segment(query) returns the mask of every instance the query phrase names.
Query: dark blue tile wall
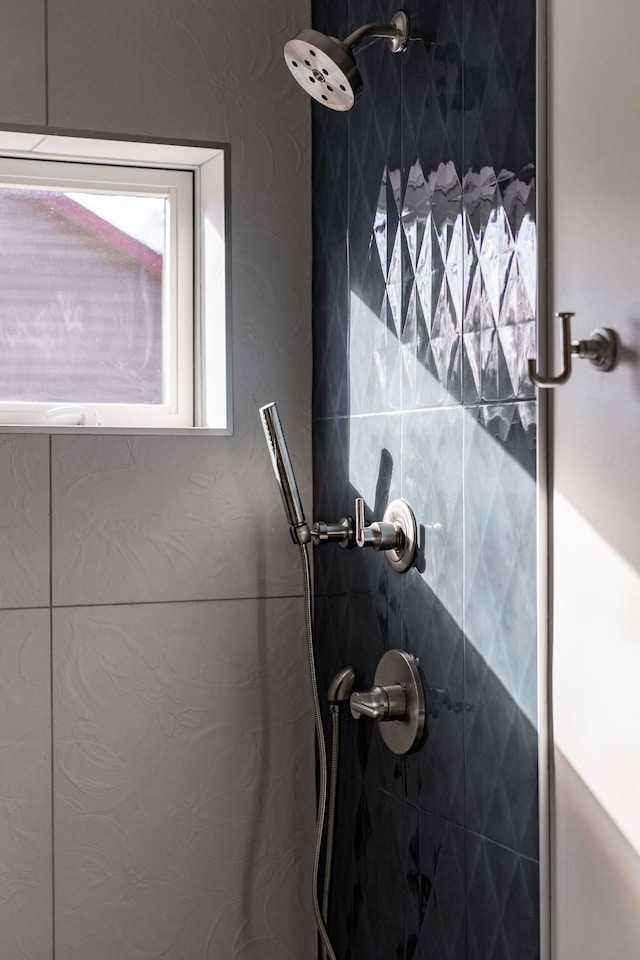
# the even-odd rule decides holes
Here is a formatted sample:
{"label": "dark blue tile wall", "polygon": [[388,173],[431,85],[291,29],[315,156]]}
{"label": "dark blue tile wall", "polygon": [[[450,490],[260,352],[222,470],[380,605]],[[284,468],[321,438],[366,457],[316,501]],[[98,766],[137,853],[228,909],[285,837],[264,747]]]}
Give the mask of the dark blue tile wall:
{"label": "dark blue tile wall", "polygon": [[[533,339],[536,280],[535,187],[535,0],[417,0],[407,5],[412,37],[406,52],[395,57],[381,40],[357,52],[365,89],[352,111],[341,115],[313,105],[314,244],[314,381],[313,386],[315,519],[332,520],[352,512],[355,495],[365,498],[367,522],[380,518],[389,499],[403,495],[416,511],[420,545],[414,568],[400,577],[377,552],[325,547],[315,551],[316,647],[321,694],[337,670],[351,663],[361,687],[370,686],[381,653],[396,646],[419,657],[427,698],[427,736],[417,752],[401,758],[388,752],[372,722],[344,717],[334,867],[329,928],[339,960],[534,960],[538,954],[538,842],[536,698],[535,457],[536,405],[525,362]],[[312,26],[340,39],[363,23],[387,21],[396,8],[376,0],[316,0]]]}

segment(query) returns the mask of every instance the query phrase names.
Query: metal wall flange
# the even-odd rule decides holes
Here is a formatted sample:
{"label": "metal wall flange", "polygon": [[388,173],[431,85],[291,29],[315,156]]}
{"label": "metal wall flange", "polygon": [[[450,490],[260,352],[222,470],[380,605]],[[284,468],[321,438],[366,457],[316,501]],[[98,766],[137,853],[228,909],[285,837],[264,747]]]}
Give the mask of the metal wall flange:
{"label": "metal wall flange", "polygon": [[374,685],[370,690],[352,692],[350,699],[351,714],[354,718],[367,717],[378,722],[381,735],[387,747],[394,753],[401,755],[411,752],[420,746],[424,732],[426,712],[424,691],[418,668],[418,660],[404,651],[394,649],[385,653],[379,661],[374,679]]}
{"label": "metal wall flange", "polygon": [[571,345],[572,355],[576,356],[581,359],[587,359],[598,369],[602,372],[607,372],[613,369],[617,363],[618,342],[616,332],[610,328],[599,328],[593,332],[588,340],[574,341]]}
{"label": "metal wall flange", "polygon": [[409,20],[407,14],[403,11],[397,11],[391,18],[391,23],[396,29],[396,35],[388,40],[392,53],[398,53],[403,52],[408,42],[409,30]]}
{"label": "metal wall flange", "polygon": [[417,548],[417,526],[414,513],[410,505],[405,500],[399,499],[391,502],[388,506],[383,516],[383,522],[391,523],[402,531],[402,542],[392,549],[387,551],[385,555],[388,563],[398,573],[406,572],[413,563]]}

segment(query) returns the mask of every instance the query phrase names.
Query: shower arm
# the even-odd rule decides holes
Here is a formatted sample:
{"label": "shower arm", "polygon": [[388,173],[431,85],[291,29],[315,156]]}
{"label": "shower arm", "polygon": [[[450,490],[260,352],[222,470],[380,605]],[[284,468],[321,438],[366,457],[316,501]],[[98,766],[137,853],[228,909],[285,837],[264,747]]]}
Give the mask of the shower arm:
{"label": "shower arm", "polygon": [[343,41],[344,45],[351,49],[367,38],[385,38],[389,40],[392,52],[396,53],[404,50],[408,37],[408,18],[404,12],[398,11],[392,18],[390,23],[384,24],[367,24],[357,29]]}

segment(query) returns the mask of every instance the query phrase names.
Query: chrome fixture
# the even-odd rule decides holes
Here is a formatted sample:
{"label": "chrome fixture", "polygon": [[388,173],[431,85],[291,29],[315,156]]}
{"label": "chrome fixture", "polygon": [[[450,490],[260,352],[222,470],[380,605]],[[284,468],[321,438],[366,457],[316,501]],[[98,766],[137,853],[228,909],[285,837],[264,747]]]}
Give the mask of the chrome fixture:
{"label": "chrome fixture", "polygon": [[416,519],[412,509],[405,500],[392,500],[384,513],[382,520],[377,520],[367,527],[364,521],[364,500],[360,497],[356,497],[355,508],[355,520],[351,517],[341,517],[337,523],[326,523],[321,519],[311,526],[311,538],[314,544],[329,543],[336,543],[343,547],[371,547],[375,550],[384,550],[389,565],[399,573],[405,573],[414,561],[418,542]]}
{"label": "chrome fixture", "polygon": [[[315,523],[311,531],[305,517],[276,404],[270,403],[260,408],[260,417],[293,541],[299,548],[303,577],[306,644],[318,758],[318,792],[315,845],[312,872],[312,899],[317,928],[321,939],[323,960],[337,960],[326,926],[328,910],[339,754],[339,720],[343,705],[349,700],[354,713],[354,670],[349,666],[339,672],[330,685],[328,693],[333,727],[333,738],[330,793],[329,797],[327,753],[317,685],[313,637],[313,613],[311,567],[307,543],[339,542],[342,546],[372,546],[386,551],[392,566],[400,562],[398,569],[409,569],[415,552],[416,534],[415,518],[409,506],[402,501],[392,501],[381,522],[366,527],[364,523],[364,501],[356,501],[358,540],[352,518],[343,518],[336,523]],[[390,748],[399,753],[407,752],[418,744],[424,728],[424,696],[413,658],[396,650],[401,659],[389,679],[382,657],[376,675],[376,685],[390,688],[394,715],[386,717],[392,722],[386,725],[401,732],[383,734]],[[322,909],[318,894],[319,866],[327,816],[324,893]],[[395,690],[398,683],[403,690]]]}
{"label": "chrome fixture", "polygon": [[355,527],[354,534],[356,545],[360,547],[371,546],[375,549],[387,551],[386,558],[391,567],[399,573],[406,572],[411,566],[415,557],[417,542],[417,526],[413,510],[406,501],[399,499],[393,501],[388,505],[381,522],[374,522],[368,528],[364,524],[364,500],[358,497],[355,502]]}
{"label": "chrome fixture", "polygon": [[574,312],[561,312],[554,315],[561,320],[562,367],[558,376],[543,376],[537,372],[535,358],[528,358],[528,373],[532,382],[540,388],[553,388],[564,384],[569,380],[572,370],[572,357],[589,360],[593,366],[603,372],[611,371],[616,366],[618,350],[618,340],[616,332],[609,328],[600,328],[593,332],[588,340],[571,341],[570,325]]}
{"label": "chrome fixture", "polygon": [[310,531],[311,539],[315,545],[336,541],[342,547],[371,547],[376,550],[384,551],[388,562],[396,572],[402,573],[407,571],[413,563],[417,547],[417,526],[413,510],[407,502],[400,499],[392,501],[388,506],[381,521],[375,521],[369,526],[365,526],[364,515],[364,499],[359,497],[355,501],[355,520],[350,517],[343,517],[335,523],[328,523],[321,521],[314,523]]}
{"label": "chrome fixture", "polygon": [[340,670],[333,679],[329,685],[327,693],[327,699],[329,703],[331,711],[339,710],[341,705],[349,700],[355,683],[355,673],[352,667],[348,666]]}
{"label": "chrome fixture", "polygon": [[362,41],[369,38],[386,38],[393,53],[401,53],[405,48],[408,40],[409,22],[406,13],[399,11],[392,16],[390,23],[382,24],[369,24],[359,28],[342,41],[307,28],[285,44],[284,51],[285,62],[295,79],[316,101],[336,111],[346,111],[352,107],[363,86],[362,79],[352,51]]}
{"label": "chrome fixture", "polygon": [[358,497],[355,502],[355,518],[343,517],[336,522],[317,521],[310,528],[306,520],[276,405],[272,402],[260,408],[259,412],[273,467],[280,489],[293,542],[302,546],[311,541],[316,545],[336,543],[343,547],[369,547],[384,551],[388,562],[393,569],[400,573],[406,572],[412,566],[417,547],[417,526],[413,510],[407,502],[399,499],[391,502],[384,513],[383,519],[365,527],[364,518],[364,500]]}
{"label": "chrome fixture", "polygon": [[[355,684],[355,670],[349,665],[338,672],[329,685],[327,693],[332,724],[331,757],[325,838],[325,859],[322,910],[324,921],[328,923],[331,882],[333,863],[333,853],[340,754],[340,721],[343,707],[349,700]],[[323,944],[322,960],[329,960],[329,956],[326,948]]]}
{"label": "chrome fixture", "polygon": [[387,747],[396,754],[406,754],[420,747],[425,726],[426,713],[424,692],[416,658],[401,650],[393,649],[382,655],[377,667],[373,687],[369,690],[352,692],[350,699],[350,710],[354,718],[366,717],[378,722],[381,735]]}
{"label": "chrome fixture", "polygon": [[260,408],[259,413],[277,481],[279,486],[293,541],[301,545],[309,542],[311,538],[309,528],[305,518],[292,464],[289,455],[276,404],[270,403]]}

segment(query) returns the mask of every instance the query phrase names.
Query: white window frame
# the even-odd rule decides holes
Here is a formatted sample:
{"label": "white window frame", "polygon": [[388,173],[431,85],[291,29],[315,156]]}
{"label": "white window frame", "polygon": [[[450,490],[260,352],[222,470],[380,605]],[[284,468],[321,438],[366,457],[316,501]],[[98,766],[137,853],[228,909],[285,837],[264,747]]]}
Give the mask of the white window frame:
{"label": "white window frame", "polygon": [[232,432],[230,338],[229,333],[227,235],[227,187],[228,147],[196,144],[180,144],[164,141],[146,142],[67,135],[0,131],[0,183],[72,190],[94,189],[117,193],[165,195],[169,198],[170,241],[162,279],[168,278],[169,301],[163,370],[168,404],[154,404],[0,403],[0,432],[186,433],[194,431],[227,435]]}

